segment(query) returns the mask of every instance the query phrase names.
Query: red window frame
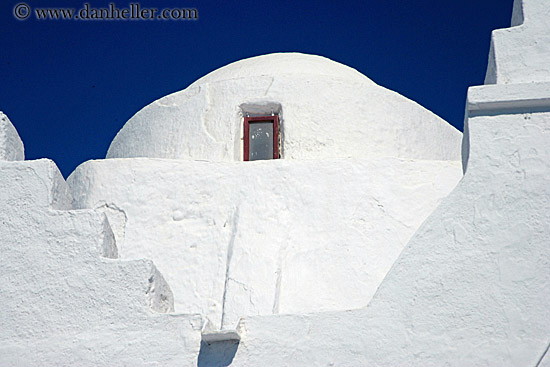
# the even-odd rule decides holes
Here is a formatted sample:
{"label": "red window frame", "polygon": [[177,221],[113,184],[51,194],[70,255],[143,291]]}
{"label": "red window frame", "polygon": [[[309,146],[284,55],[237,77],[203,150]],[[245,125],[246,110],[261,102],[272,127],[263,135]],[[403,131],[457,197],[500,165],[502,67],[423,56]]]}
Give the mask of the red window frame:
{"label": "red window frame", "polygon": [[272,122],[273,126],[273,159],[279,159],[279,119],[277,114],[272,116],[256,116],[252,117],[244,116],[244,161],[249,161],[250,145],[249,138],[250,124],[256,122]]}

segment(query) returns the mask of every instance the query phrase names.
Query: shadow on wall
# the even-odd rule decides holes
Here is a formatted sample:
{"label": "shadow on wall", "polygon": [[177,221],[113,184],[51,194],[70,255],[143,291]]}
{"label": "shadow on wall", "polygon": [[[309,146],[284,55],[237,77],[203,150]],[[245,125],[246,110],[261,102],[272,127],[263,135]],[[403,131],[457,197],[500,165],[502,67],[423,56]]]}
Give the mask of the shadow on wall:
{"label": "shadow on wall", "polygon": [[201,342],[200,352],[198,358],[198,367],[223,367],[228,366],[231,364],[239,346],[239,341],[229,340],[225,341],[211,343]]}

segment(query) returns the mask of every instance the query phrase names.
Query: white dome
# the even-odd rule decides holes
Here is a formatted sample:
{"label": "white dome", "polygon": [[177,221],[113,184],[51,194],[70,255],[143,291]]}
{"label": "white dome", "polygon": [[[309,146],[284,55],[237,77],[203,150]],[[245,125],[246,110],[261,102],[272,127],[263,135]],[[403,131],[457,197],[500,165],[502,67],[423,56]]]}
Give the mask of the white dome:
{"label": "white dome", "polygon": [[423,159],[459,160],[462,134],[442,119],[415,103],[396,93],[379,86],[356,70],[323,57],[293,53],[282,53],[261,56],[239,61],[216,70],[195,82],[185,90],[164,97],[145,107],[129,120],[114,139],[107,154],[107,158],[144,157],[220,161],[243,161],[243,116],[279,114],[282,138],[281,149],[283,159],[309,159],[347,157],[364,158],[382,156]]}
{"label": "white dome", "polygon": [[346,78],[373,83],[371,80],[356,70],[352,68],[321,56],[296,53],[279,53],[264,55],[238,61],[225,66],[218,69],[197,80],[193,85],[223,81],[230,79],[246,78],[260,76],[271,76],[291,74],[331,76],[341,78]]}

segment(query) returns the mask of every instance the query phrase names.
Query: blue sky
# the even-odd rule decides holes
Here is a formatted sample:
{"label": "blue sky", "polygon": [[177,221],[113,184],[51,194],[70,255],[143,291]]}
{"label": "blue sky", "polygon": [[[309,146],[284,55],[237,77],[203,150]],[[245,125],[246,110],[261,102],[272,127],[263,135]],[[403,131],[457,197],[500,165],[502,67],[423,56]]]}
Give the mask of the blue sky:
{"label": "blue sky", "polygon": [[[355,68],[380,85],[396,91],[424,106],[462,131],[467,86],[483,84],[492,29],[509,27],[513,0],[417,0],[307,1],[301,0],[257,1],[161,0],[139,2],[141,7],[170,8],[197,8],[199,20],[108,21],[38,20],[32,15],[25,21],[14,19],[13,10],[20,0],[4,0],[0,6],[0,109],[6,113],[17,129],[24,143],[26,159],[53,158],[66,178],[81,162],[104,158],[110,142],[128,119],[144,106],[161,97],[184,88],[203,75],[233,61],[273,52],[299,52],[322,55]],[[56,0],[24,0],[31,8],[56,7],[81,8],[85,2]],[[136,1],[90,1],[90,7],[106,7],[111,2],[121,9]]]}

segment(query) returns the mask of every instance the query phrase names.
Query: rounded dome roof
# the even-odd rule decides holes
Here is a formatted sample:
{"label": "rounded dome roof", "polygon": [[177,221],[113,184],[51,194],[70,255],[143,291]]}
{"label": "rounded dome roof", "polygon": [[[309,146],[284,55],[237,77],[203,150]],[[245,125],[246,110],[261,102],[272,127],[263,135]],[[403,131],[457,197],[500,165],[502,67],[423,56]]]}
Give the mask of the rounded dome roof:
{"label": "rounded dome roof", "polygon": [[201,78],[185,89],[162,98],[145,107],[133,116],[118,133],[108,150],[107,158],[144,157],[220,161],[241,161],[243,154],[243,115],[279,114],[282,139],[282,159],[306,159],[347,157],[364,158],[379,156],[389,156],[405,158],[446,160],[460,160],[462,134],[443,120],[414,102],[396,93],[379,86],[354,69],[323,57],[296,53],[279,53],[260,56],[235,62],[216,70]]}
{"label": "rounded dome roof", "polygon": [[248,77],[292,74],[309,75],[323,75],[344,78],[357,79],[373,83],[370,79],[356,70],[350,67],[321,56],[296,53],[277,53],[273,54],[263,55],[234,62],[218,69],[197,80],[191,85],[196,85],[240,78]]}

